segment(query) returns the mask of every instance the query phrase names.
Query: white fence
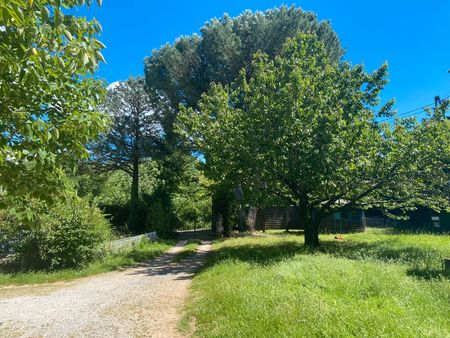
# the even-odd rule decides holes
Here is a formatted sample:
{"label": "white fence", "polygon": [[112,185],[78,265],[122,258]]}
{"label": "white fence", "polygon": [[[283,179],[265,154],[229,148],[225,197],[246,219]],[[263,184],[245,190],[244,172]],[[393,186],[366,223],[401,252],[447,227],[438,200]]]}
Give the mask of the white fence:
{"label": "white fence", "polygon": [[366,217],[364,218],[365,224],[365,226],[372,227],[392,227],[396,225],[397,223],[397,221],[386,217]]}
{"label": "white fence", "polygon": [[115,252],[132,247],[138,243],[144,238],[148,238],[150,240],[155,240],[158,238],[156,232],[151,232],[145,234],[121,239],[112,241],[108,244],[108,247],[109,251]]}

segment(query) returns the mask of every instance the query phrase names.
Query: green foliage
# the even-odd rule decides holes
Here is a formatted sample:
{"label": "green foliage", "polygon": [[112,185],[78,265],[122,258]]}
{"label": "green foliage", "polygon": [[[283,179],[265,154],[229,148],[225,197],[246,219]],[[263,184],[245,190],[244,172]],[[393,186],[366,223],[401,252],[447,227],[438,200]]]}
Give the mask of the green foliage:
{"label": "green foliage", "polygon": [[109,224],[99,210],[90,206],[84,199],[75,198],[58,204],[42,217],[41,224],[42,241],[39,249],[43,260],[48,263],[51,269],[56,269],[80,266],[96,258],[101,252],[99,251],[101,244],[110,239],[110,229]]}
{"label": "green foliage", "polygon": [[[319,22],[315,14],[310,12],[305,12],[299,8],[282,6],[278,8],[264,12],[256,12],[246,11],[236,18],[231,18],[225,14],[223,18],[209,20],[201,30],[201,35],[196,34],[180,38],[172,45],[168,44],[157,50],[146,61],[145,71],[147,84],[163,91],[170,101],[174,109],[178,109],[180,103],[195,107],[202,93],[206,91],[211,83],[229,84],[236,79],[241,68],[249,69],[254,52],[263,51],[272,56],[277,55],[286,39],[294,36],[300,32],[315,33],[326,46],[328,55],[334,62],[338,62],[343,52],[337,34],[333,31],[329,22]],[[165,130],[170,129],[170,124],[173,120],[173,116],[169,116],[166,122]]]}
{"label": "green foliage", "polygon": [[1,225],[1,232],[5,234],[6,239],[12,243],[13,251],[17,253],[17,261],[22,269],[59,269],[80,266],[102,255],[102,244],[111,238],[111,234],[109,224],[105,219],[102,213],[96,208],[91,206],[86,200],[73,196],[68,196],[67,198],[54,204],[50,205],[34,200],[29,201],[37,211],[33,222],[22,222],[8,212],[3,213],[8,220]]}
{"label": "green foliage", "polygon": [[93,195],[93,201],[97,204],[101,206],[112,205],[117,205],[122,206],[127,205],[130,199],[131,183],[131,177],[126,173],[125,172],[118,170],[101,175],[103,175],[104,179],[97,194]]}
{"label": "green foliage", "polygon": [[[63,168],[73,166],[78,159],[89,156],[85,145],[107,127],[107,121],[103,115],[94,109],[101,101],[105,91],[103,82],[95,79],[91,76],[100,62],[104,61],[101,50],[105,46],[95,37],[101,32],[101,26],[97,21],[65,14],[63,10],[92,3],[91,1],[71,0],[37,0],[33,1],[11,0],[1,0],[0,5],[0,104],[0,190],[11,196],[21,197],[28,196],[49,199],[64,190]],[[3,205],[5,201],[0,198]]]}
{"label": "green foliage", "polygon": [[[300,32],[314,32],[326,46],[327,55],[337,64],[343,53],[339,40],[329,22],[319,21],[314,13],[304,11],[299,8],[283,6],[266,12],[256,12],[246,11],[236,18],[231,18],[227,15],[220,19],[212,19],[201,28],[201,35],[182,36],[171,45],[167,44],[158,50],[153,51],[151,56],[145,60],[145,76],[148,92],[157,91],[159,95],[167,100],[163,110],[161,123],[164,131],[164,139],[161,164],[164,186],[168,194],[176,193],[180,182],[179,178],[183,176],[183,166],[177,158],[184,156],[190,151],[172,129],[181,104],[195,108],[201,96],[209,87],[211,83],[229,84],[235,80],[242,68],[250,69],[253,53],[261,50],[272,56],[278,54],[284,41]],[[192,207],[182,211],[184,215],[195,213]],[[174,212],[180,214],[179,208]]]}
{"label": "green foliage", "polygon": [[395,235],[370,232],[345,236],[344,242],[337,243],[329,236],[324,238],[323,251],[309,251],[303,247],[303,237],[290,235],[240,238],[216,243],[210,257],[208,267],[194,278],[192,295],[188,305],[185,322],[195,317],[196,336],[207,337],[264,337],[351,337],[355,336],[376,337],[384,336],[413,337],[446,337],[450,329],[449,310],[450,279],[442,277],[428,280],[416,275],[415,266],[424,266],[432,276],[436,267],[442,272],[442,262],[436,266],[441,258],[450,254],[450,237],[427,235]]}
{"label": "green foliage", "polygon": [[156,153],[158,143],[160,142],[160,112],[158,108],[158,99],[155,95],[151,95],[145,91],[144,82],[143,78],[138,77],[136,78],[131,78],[126,81],[112,84],[108,90],[105,101],[102,106],[102,110],[112,119],[110,131],[99,138],[90,146],[96,164],[95,168],[100,171],[107,172],[121,170],[129,174],[132,178],[135,163],[140,164]]}
{"label": "green foliage", "polygon": [[[92,200],[93,203],[102,207],[110,205],[124,206],[129,203],[130,197],[131,185],[132,177],[123,171],[119,170],[104,173],[93,171],[87,166],[86,171],[81,174],[74,177],[76,188],[79,195],[83,197],[85,196]],[[159,184],[158,178],[160,171],[156,162],[148,160],[139,165],[139,170],[140,174],[139,181],[139,196],[140,200],[144,199],[148,196],[152,195]]]}
{"label": "green foliage", "polygon": [[136,233],[142,233],[148,230],[148,205],[152,196],[161,183],[159,179],[160,169],[155,161],[147,160],[139,165],[139,199],[138,212],[139,210],[138,226],[134,227],[130,226],[129,220],[130,202],[130,194],[132,182],[132,178],[128,174],[121,170],[117,170],[110,172],[95,172],[89,164],[83,167],[83,174],[73,177],[78,194],[88,199],[105,213],[115,231],[123,234]]}
{"label": "green foliage", "polygon": [[172,203],[175,215],[180,228],[189,229],[203,228],[209,226],[211,219],[211,193],[210,191],[211,181],[205,177],[198,167],[200,165],[195,159],[192,162],[188,163],[187,168],[185,168],[182,181],[176,192],[172,196]]}
{"label": "green foliage", "polygon": [[149,207],[148,205],[149,211],[148,221],[150,229],[157,232],[159,236],[164,237],[168,236],[174,228],[174,218],[172,213],[170,209],[166,207],[167,203],[163,203],[163,199],[157,198],[150,202]]}
{"label": "green foliage", "polygon": [[239,78],[230,86],[214,85],[198,104],[198,109],[183,108],[179,115],[178,126],[187,139],[193,142],[195,149],[205,156],[207,176],[217,181],[243,186],[256,205],[262,202],[264,194],[274,195],[299,208],[308,245],[318,245],[318,225],[323,217],[347,207],[376,207],[385,211],[414,209],[418,205],[425,205],[435,209],[444,209],[449,206],[448,172],[450,148],[450,123],[443,121],[443,114],[438,110],[429,118],[419,123],[412,119],[396,120],[393,126],[378,123],[376,117],[389,114],[390,101],[377,112],[378,96],[387,81],[387,65],[368,75],[361,66],[353,67],[346,63],[335,65],[328,58],[325,47],[315,36],[301,34],[295,38],[287,40],[279,56],[272,59],[265,53],[256,53],[250,72],[242,70]]}
{"label": "green foliage", "polygon": [[131,78],[125,82],[115,84],[109,89],[103,109],[112,118],[112,129],[91,146],[95,165],[97,170],[108,172],[121,170],[130,175],[131,179],[130,197],[129,228],[135,230],[142,228],[140,222],[142,215],[139,203],[140,164],[152,157],[156,154],[162,137],[160,122],[160,110],[158,106],[161,97],[154,92],[150,95],[145,91],[143,78]]}
{"label": "green foliage", "polygon": [[48,283],[60,281],[66,281],[121,269],[128,266],[131,266],[137,263],[146,261],[155,257],[163,253],[171,247],[174,243],[170,241],[148,241],[144,240],[137,245],[129,249],[116,253],[111,253],[82,267],[75,269],[66,269],[55,271],[22,272],[16,273],[0,273],[0,285],[16,285],[31,284]]}

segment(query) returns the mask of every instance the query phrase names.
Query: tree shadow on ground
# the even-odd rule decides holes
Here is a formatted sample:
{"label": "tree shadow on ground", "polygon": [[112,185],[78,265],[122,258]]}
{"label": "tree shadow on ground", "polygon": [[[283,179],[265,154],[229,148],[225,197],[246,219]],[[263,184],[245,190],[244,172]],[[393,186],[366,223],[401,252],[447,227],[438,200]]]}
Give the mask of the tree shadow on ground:
{"label": "tree shadow on ground", "polygon": [[395,240],[384,240],[367,243],[361,243],[346,241],[323,241],[319,249],[311,249],[307,248],[301,243],[296,240],[288,240],[275,243],[262,244],[250,243],[242,245],[230,246],[225,246],[218,249],[209,258],[205,268],[210,267],[227,260],[235,260],[260,265],[270,265],[293,257],[296,255],[303,255],[326,254],[338,258],[345,258],[353,260],[374,260],[390,264],[402,264],[407,266],[407,274],[414,277],[426,279],[439,278],[450,278],[445,273],[443,265],[443,256],[440,251],[428,248],[423,248],[411,246],[397,246]]}
{"label": "tree shadow on ground", "polygon": [[406,265],[408,275],[420,278],[428,279],[445,277],[445,273],[443,263],[444,258],[441,251],[430,248],[409,245],[399,246],[396,239],[388,239],[368,243],[366,242],[346,242],[330,241],[324,242],[319,251],[333,256],[356,260],[364,260],[371,259],[390,264],[394,263]]}
{"label": "tree shadow on ground", "polygon": [[[194,276],[203,266],[207,258],[208,252],[206,251],[198,251],[186,257],[176,258],[183,252],[177,251],[179,252],[168,252],[147,262],[141,263],[134,266],[134,269],[131,269],[128,274],[133,275],[162,276],[167,276],[175,280],[191,280]],[[186,245],[187,241],[183,243],[179,243],[175,246],[182,246]],[[202,242],[202,244],[207,244],[210,242]]]}

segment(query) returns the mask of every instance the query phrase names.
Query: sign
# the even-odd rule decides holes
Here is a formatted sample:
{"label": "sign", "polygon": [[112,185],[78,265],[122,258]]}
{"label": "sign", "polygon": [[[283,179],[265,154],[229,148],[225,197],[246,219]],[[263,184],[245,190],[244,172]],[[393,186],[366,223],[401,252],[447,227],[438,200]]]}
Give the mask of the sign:
{"label": "sign", "polygon": [[431,218],[433,222],[433,226],[436,228],[440,228],[440,220],[439,216],[432,216]]}

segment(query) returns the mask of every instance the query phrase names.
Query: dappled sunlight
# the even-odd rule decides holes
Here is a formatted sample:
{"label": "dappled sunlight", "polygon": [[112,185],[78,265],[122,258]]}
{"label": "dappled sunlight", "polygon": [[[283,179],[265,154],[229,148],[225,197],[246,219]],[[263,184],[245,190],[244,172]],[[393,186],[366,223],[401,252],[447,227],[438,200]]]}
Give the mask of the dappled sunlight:
{"label": "dappled sunlight", "polygon": [[433,246],[434,236],[422,235],[418,238],[400,235],[388,235],[384,232],[370,231],[366,233],[344,235],[342,240],[334,240],[334,236],[323,234],[320,249],[308,249],[304,245],[302,236],[289,234],[269,234],[243,237],[217,241],[205,267],[194,279],[193,290],[186,316],[195,317],[199,336],[239,336],[243,337],[266,336],[330,337],[339,336],[390,336],[395,331],[401,337],[442,336],[449,332],[450,322],[447,315],[449,309],[450,280],[443,275],[442,258],[450,254],[450,237],[441,236]]}

